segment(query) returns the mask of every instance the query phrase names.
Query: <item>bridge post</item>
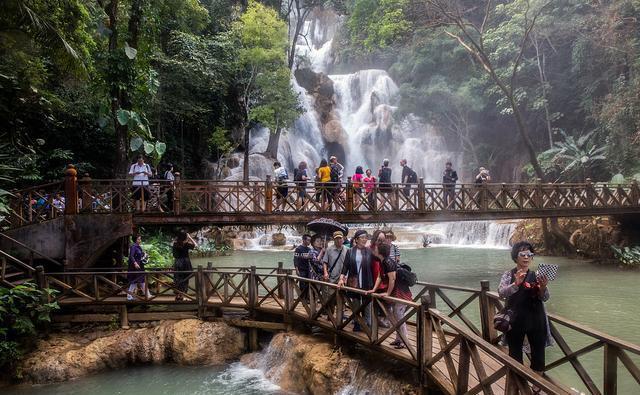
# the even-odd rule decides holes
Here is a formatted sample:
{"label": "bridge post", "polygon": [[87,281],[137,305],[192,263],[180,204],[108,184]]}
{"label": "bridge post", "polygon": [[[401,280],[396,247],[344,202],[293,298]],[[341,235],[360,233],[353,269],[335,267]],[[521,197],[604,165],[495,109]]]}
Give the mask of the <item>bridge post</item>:
{"label": "bridge post", "polygon": [[271,174],[266,176],[265,189],[265,212],[269,214],[272,213],[273,209],[273,186],[271,178]]}
{"label": "bridge post", "polygon": [[470,355],[468,342],[463,336],[460,341],[459,350],[458,373],[457,382],[455,388],[457,394],[464,394],[467,392],[469,384],[470,366]]}
{"label": "bridge post", "polygon": [[37,287],[42,290],[42,289],[46,288],[45,282],[44,271],[44,267],[40,265],[36,267],[35,278]]}
{"label": "bridge post", "polygon": [[128,313],[128,309],[127,305],[122,305],[120,311],[120,320],[121,328],[124,329],[129,329]]}
{"label": "bridge post", "polygon": [[586,191],[586,197],[587,201],[586,202],[586,206],[590,208],[593,207],[594,202],[595,198],[595,191],[593,187],[592,181],[589,177],[586,180],[586,187],[585,185]]}
{"label": "bridge post", "polygon": [[175,181],[174,179],[174,184],[173,186],[175,190],[174,193],[173,207],[173,211],[176,215],[180,215],[181,213],[181,175],[178,171],[174,175]]}
{"label": "bridge post", "polygon": [[352,178],[350,175],[347,179],[346,201],[346,212],[350,213],[353,212],[354,208],[353,204],[354,200],[354,191],[352,182]]}
{"label": "bridge post", "polygon": [[[418,211],[422,213],[426,212],[426,192],[425,188],[424,179],[423,177],[420,177],[418,181]],[[443,192],[446,193],[446,191]]]}
{"label": "bridge post", "polygon": [[640,206],[640,188],[637,180],[633,180],[631,186],[630,199],[631,197],[631,204],[635,206]]}
{"label": "bridge post", "polygon": [[290,276],[292,275],[292,269],[284,269],[285,278],[284,281],[284,301],[283,322],[287,324],[287,330],[290,331],[291,327],[290,311],[292,310],[293,300],[293,280]]}
{"label": "bridge post", "polygon": [[536,179],[535,194],[535,198],[531,200],[535,203],[535,208],[542,209],[543,207],[543,194],[542,179],[538,178]]}
{"label": "bridge post", "polygon": [[64,184],[65,198],[65,215],[73,215],[78,214],[78,205],[77,182],[77,171],[73,165],[69,163],[65,171],[65,180]]}
{"label": "bridge post", "polygon": [[[277,277],[278,288],[277,293],[279,299],[284,299],[284,290],[282,277]],[[278,262],[277,274],[280,275],[284,274],[283,263],[284,262]]]}
{"label": "bridge post", "polygon": [[508,189],[506,184],[502,182],[501,187],[500,201],[499,201],[502,210],[506,210],[507,208],[508,201],[507,197]]}
{"label": "bridge post", "polygon": [[421,389],[426,386],[426,376],[425,369],[427,362],[433,357],[433,330],[429,313],[429,309],[432,307],[431,302],[431,298],[428,294],[421,297],[417,318],[417,331],[416,335],[417,339],[417,352],[419,381]]}
{"label": "bridge post", "polygon": [[196,295],[196,299],[198,307],[198,317],[203,319],[205,307],[205,302],[203,296],[203,291],[202,293],[204,283],[203,278],[203,266],[198,264],[197,271],[195,281]]}
{"label": "bridge post", "polygon": [[78,190],[80,204],[82,211],[87,212],[91,212],[92,206],[93,201],[92,200],[93,192],[91,184],[91,176],[86,172],[79,182],[79,192]]}
{"label": "bridge post", "polygon": [[493,320],[495,313],[488,295],[487,294],[490,290],[490,282],[487,280],[482,280],[480,284],[481,284],[481,289],[479,297],[480,314],[481,318],[482,334],[483,339],[491,343],[496,337],[496,332],[493,326]]}
{"label": "bridge post", "polygon": [[485,211],[489,210],[488,209],[489,203],[488,198],[489,194],[488,193],[488,185],[483,183],[482,185],[481,183],[480,198],[480,210]]}
{"label": "bridge post", "polygon": [[617,366],[618,352],[614,345],[606,344],[604,346],[604,376],[603,395],[617,395]]}
{"label": "bridge post", "polygon": [[248,298],[251,315],[253,315],[257,304],[257,285],[258,283],[256,277],[256,266],[251,266],[250,269],[248,281]]}

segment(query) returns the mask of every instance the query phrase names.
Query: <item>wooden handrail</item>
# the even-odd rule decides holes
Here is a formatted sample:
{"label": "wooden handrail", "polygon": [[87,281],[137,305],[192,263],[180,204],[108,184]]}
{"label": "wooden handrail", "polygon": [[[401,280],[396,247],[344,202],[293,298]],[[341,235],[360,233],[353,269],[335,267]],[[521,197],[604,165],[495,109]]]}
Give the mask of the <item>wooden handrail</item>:
{"label": "wooden handrail", "polygon": [[58,266],[60,267],[64,267],[63,263],[58,262],[53,259],[34,249],[15,239],[3,233],[0,233],[0,237],[2,237],[7,240],[35,254],[49,262],[53,263]]}
{"label": "wooden handrail", "polygon": [[34,268],[18,259],[7,253],[1,250],[0,251],[0,255],[1,255],[5,258],[13,262],[22,269],[27,271],[27,272],[31,274],[35,273],[35,268]]}

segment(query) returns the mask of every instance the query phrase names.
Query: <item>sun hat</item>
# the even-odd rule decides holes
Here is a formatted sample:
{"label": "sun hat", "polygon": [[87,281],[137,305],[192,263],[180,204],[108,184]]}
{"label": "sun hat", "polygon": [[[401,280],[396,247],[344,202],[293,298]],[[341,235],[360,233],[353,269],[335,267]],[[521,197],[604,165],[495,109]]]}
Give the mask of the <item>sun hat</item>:
{"label": "sun hat", "polygon": [[342,231],[335,231],[333,234],[333,239],[340,238],[344,238],[344,235]]}

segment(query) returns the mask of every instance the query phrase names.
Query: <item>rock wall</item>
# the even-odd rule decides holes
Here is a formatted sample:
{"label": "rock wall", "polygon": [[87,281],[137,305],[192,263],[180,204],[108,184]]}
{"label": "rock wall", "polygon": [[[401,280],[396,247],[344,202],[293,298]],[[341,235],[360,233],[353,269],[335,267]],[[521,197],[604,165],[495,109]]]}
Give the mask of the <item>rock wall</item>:
{"label": "rock wall", "polygon": [[101,334],[85,335],[56,334],[45,340],[39,341],[35,351],[24,358],[19,368],[25,381],[35,383],[47,383],[63,381],[110,369],[120,368],[133,364],[141,364],[173,362],[184,365],[196,365],[221,364],[240,357],[245,352],[245,336],[240,330],[222,323],[205,322],[194,319],[177,321],[165,321],[156,326],[138,329],[118,330]]}
{"label": "rock wall", "polygon": [[250,367],[264,371],[266,377],[286,391],[305,394],[367,393],[376,394],[410,394],[417,393],[416,379],[411,368],[388,360],[380,361],[380,355],[372,356],[362,350],[352,354],[336,348],[322,337],[289,333],[282,333],[274,336],[267,348],[262,352],[245,355],[240,361]]}

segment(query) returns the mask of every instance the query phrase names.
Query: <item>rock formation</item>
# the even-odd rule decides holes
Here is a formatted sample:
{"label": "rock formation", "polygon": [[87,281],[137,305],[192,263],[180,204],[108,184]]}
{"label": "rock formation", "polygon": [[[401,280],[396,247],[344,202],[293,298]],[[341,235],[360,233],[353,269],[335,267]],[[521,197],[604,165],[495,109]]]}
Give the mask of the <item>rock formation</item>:
{"label": "rock formation", "polygon": [[38,342],[36,351],[26,356],[22,362],[20,368],[25,381],[36,383],[48,383],[69,380],[108,369],[121,368],[131,364],[172,362],[184,365],[194,365],[221,364],[240,357],[245,349],[245,336],[240,330],[221,323],[204,322],[196,319],[177,321],[165,321],[156,326],[137,329],[121,330],[90,336],[57,334]]}
{"label": "rock formation", "polygon": [[412,369],[403,365],[399,366],[386,359],[383,365],[379,361],[368,361],[365,352],[359,352],[357,358],[341,351],[321,337],[288,333],[282,333],[274,336],[269,345],[263,352],[246,355],[241,360],[245,365],[264,371],[266,377],[286,391],[309,394],[364,393],[381,394],[405,394],[418,393]]}

